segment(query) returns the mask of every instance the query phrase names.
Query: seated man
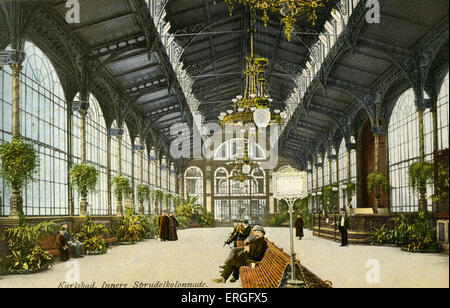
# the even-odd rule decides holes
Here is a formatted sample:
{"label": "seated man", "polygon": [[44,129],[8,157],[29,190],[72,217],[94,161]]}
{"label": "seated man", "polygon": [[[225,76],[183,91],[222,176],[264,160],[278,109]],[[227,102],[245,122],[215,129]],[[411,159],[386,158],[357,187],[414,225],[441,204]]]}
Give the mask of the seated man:
{"label": "seated man", "polygon": [[56,239],[54,245],[54,249],[57,249],[60,253],[60,257],[61,261],[66,261],[70,259],[70,249],[67,242],[65,238],[65,230],[63,226],[62,225],[59,229],[59,233],[57,234]]}
{"label": "seated man", "polygon": [[68,230],[68,225],[65,221],[62,225],[62,226],[65,230],[64,237],[68,245],[71,249],[74,257],[79,258],[84,256],[84,247],[82,243],[74,239],[72,235]]}
{"label": "seated man", "polygon": [[215,279],[214,282],[219,283],[225,283],[232,273],[233,276],[230,282],[236,282],[239,278],[239,268],[254,262],[260,262],[262,259],[267,248],[267,243],[264,237],[265,231],[263,227],[259,226],[254,229],[254,237],[247,238],[247,244],[244,248],[236,249],[233,257],[227,260],[223,268],[220,279]]}
{"label": "seated man", "polygon": [[250,236],[251,226],[250,226],[248,221],[246,220],[244,220],[243,224],[240,231],[239,230],[238,236],[238,240],[242,240],[243,241],[249,237]]}

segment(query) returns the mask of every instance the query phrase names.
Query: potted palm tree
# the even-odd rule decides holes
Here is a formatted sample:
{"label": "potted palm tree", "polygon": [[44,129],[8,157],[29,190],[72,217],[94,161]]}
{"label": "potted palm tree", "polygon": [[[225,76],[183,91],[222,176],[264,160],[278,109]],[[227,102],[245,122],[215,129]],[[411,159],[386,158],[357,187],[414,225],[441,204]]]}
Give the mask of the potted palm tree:
{"label": "potted palm tree", "polygon": [[39,158],[38,154],[34,148],[33,144],[25,142],[21,137],[14,137],[11,141],[0,145],[0,159],[1,163],[0,168],[0,176],[3,180],[5,184],[10,186],[12,191],[10,202],[10,217],[19,218],[22,213],[22,206],[23,200],[21,196],[21,190],[27,183],[32,180],[38,169],[39,165]]}
{"label": "potted palm tree", "polygon": [[383,173],[379,172],[374,172],[369,174],[367,178],[368,182],[368,184],[367,182],[369,192],[374,193],[375,193],[375,207],[376,209],[380,208],[380,201],[381,193],[383,190],[386,194],[390,187],[390,186],[388,178]]}
{"label": "potted palm tree", "polygon": [[152,191],[152,198],[155,204],[154,203],[155,209],[155,213],[158,213],[158,204],[161,204],[164,199],[164,192],[158,189],[156,189]]}
{"label": "potted palm tree", "polygon": [[87,198],[88,193],[92,193],[96,191],[97,182],[99,173],[95,167],[84,162],[83,163],[75,165],[72,167],[69,173],[70,177],[69,178],[70,185],[80,194],[81,198],[80,208],[81,216],[86,216]]}
{"label": "potted palm tree", "polygon": [[419,210],[423,211],[427,211],[427,198],[426,193],[427,189],[427,185],[432,184],[434,180],[434,164],[427,162],[416,162],[410,165],[408,175],[409,173],[409,183],[414,192],[419,192]]}
{"label": "potted palm tree", "polygon": [[151,194],[149,186],[144,184],[141,184],[137,186],[136,190],[137,194],[137,198],[139,202],[139,213],[143,215],[144,213],[144,202],[145,200],[150,201],[150,194]]}
{"label": "potted palm tree", "polygon": [[119,216],[123,216],[123,200],[129,197],[131,193],[131,188],[129,180],[125,177],[121,175],[114,177],[111,181],[113,188],[113,190],[118,202],[117,209],[117,215]]}

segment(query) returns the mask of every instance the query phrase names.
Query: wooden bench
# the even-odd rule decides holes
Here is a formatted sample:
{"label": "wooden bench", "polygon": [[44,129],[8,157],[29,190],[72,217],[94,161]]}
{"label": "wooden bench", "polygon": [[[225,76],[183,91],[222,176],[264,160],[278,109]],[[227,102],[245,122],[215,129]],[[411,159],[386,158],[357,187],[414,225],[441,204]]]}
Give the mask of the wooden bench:
{"label": "wooden bench", "polygon": [[47,236],[43,236],[38,239],[38,242],[42,249],[48,251],[53,257],[54,258],[58,257],[61,255],[59,251],[60,250],[54,249],[54,244],[56,240],[56,235],[49,235]]}
{"label": "wooden bench", "polygon": [[118,242],[118,238],[116,237],[112,237],[108,238],[105,238],[105,244],[110,245],[116,244]]}
{"label": "wooden bench", "polygon": [[[256,263],[254,268],[247,266],[241,266],[240,271],[241,282],[243,288],[281,288],[286,286],[288,271],[290,271],[290,256],[271,242],[267,240],[268,247],[261,262]],[[305,283],[307,288],[331,288],[331,282],[325,282],[301,265],[297,259],[296,262],[296,274],[297,278]]]}

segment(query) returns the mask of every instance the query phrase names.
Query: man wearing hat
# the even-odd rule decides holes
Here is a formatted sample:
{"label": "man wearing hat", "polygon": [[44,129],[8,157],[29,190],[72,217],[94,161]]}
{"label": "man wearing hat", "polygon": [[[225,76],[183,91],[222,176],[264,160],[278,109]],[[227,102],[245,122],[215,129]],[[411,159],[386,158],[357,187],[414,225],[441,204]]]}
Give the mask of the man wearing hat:
{"label": "man wearing hat", "polygon": [[341,214],[340,218],[338,222],[338,227],[341,234],[341,246],[343,247],[348,246],[348,229],[349,219],[347,214],[345,208],[342,208],[341,210]]}
{"label": "man wearing hat", "polygon": [[224,243],[228,245],[232,243],[233,243],[233,247],[237,247],[237,242],[238,236],[241,230],[242,226],[242,220],[237,220],[234,225],[234,228],[228,239],[228,240]]}
{"label": "man wearing hat", "polygon": [[244,220],[240,231],[238,235],[238,240],[244,240],[248,238],[250,234],[251,229],[251,225],[250,227],[248,220]]}
{"label": "man wearing hat", "polygon": [[65,228],[61,225],[58,229],[58,234],[56,235],[56,239],[54,243],[54,247],[53,248],[58,250],[60,254],[60,257],[61,261],[66,261],[70,259],[70,249],[68,244],[65,238]]}
{"label": "man wearing hat", "polygon": [[262,259],[267,248],[267,243],[265,239],[265,231],[263,227],[259,226],[255,226],[254,230],[254,237],[247,238],[245,247],[237,252],[231,259],[227,260],[224,266],[220,278],[213,280],[214,282],[219,283],[225,283],[231,274],[233,276],[230,282],[236,282],[239,278],[239,268],[254,262],[260,262]]}
{"label": "man wearing hat", "polygon": [[82,243],[74,239],[74,238],[68,229],[68,223],[64,221],[61,225],[64,229],[64,236],[65,240],[70,248],[74,257],[78,258],[83,257],[84,252],[83,254],[84,247]]}

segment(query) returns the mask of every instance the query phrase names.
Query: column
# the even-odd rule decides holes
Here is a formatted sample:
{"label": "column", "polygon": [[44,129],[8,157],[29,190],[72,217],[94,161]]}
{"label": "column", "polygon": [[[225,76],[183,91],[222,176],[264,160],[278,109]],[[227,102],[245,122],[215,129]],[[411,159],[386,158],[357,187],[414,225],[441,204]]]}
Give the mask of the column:
{"label": "column", "polygon": [[[22,69],[22,64],[25,58],[25,54],[21,51],[13,50],[11,51],[2,51],[0,55],[0,64],[5,65],[10,65],[12,72],[12,138],[18,138],[21,136],[20,127],[20,76]],[[12,191],[10,201],[10,218],[18,218],[23,212],[23,200],[21,194],[21,187],[12,187]]]}
{"label": "column", "polygon": [[112,216],[112,188],[111,184],[112,174],[111,167],[112,163],[111,158],[112,153],[111,148],[111,137],[108,133],[107,140],[107,179],[108,199],[108,216]]}
{"label": "column", "polygon": [[[121,157],[122,139],[122,135],[117,135],[118,151],[117,161],[118,163],[118,176],[122,176],[122,161]],[[116,215],[119,217],[123,216],[123,207],[122,200],[118,200],[117,207],[117,211]]]}
{"label": "column", "polygon": [[[424,120],[425,104],[425,100],[416,100],[417,113],[418,117],[418,128],[419,150],[419,162],[424,164],[425,160],[425,155],[424,132]],[[426,185],[422,185],[419,189],[419,211],[427,211],[426,187]]]}

